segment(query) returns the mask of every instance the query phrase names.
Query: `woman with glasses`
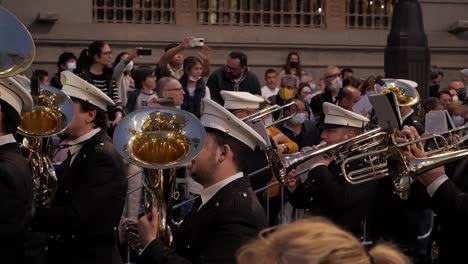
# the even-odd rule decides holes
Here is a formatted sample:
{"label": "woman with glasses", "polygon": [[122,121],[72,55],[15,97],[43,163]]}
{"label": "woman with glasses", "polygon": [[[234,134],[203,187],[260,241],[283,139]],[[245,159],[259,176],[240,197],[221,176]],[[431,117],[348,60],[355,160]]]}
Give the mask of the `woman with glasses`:
{"label": "woman with glasses", "polygon": [[115,106],[108,110],[109,119],[111,122],[111,128],[116,126],[121,120],[123,116],[123,109],[117,88],[115,79],[113,77],[113,71],[112,64],[113,62],[112,51],[108,43],[101,41],[95,41],[90,44],[88,48],[82,51],[77,61],[77,68],[75,72],[77,75],[98,88],[111,98],[114,102]]}

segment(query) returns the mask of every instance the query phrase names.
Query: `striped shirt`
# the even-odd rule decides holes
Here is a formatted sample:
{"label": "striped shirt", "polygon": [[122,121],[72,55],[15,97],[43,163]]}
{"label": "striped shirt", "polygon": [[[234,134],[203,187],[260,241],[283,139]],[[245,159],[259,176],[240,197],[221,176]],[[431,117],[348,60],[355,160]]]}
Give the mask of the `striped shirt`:
{"label": "striped shirt", "polygon": [[105,74],[97,75],[94,74],[90,72],[89,75],[92,78],[87,81],[89,82],[101,90],[101,91],[112,99],[116,105],[110,109],[109,110],[109,111],[114,113],[120,111],[123,113],[123,109],[121,101],[119,96],[118,91],[115,80],[113,79],[112,78],[110,93],[109,91]]}

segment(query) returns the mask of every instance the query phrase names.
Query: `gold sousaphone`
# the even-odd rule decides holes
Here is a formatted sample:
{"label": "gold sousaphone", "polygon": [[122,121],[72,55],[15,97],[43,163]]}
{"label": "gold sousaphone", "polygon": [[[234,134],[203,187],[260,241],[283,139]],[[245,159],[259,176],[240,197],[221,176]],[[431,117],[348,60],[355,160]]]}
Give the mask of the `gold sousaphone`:
{"label": "gold sousaphone", "polygon": [[163,173],[163,170],[180,167],[188,163],[203,149],[205,142],[205,129],[199,120],[189,112],[175,108],[162,107],[147,108],[133,112],[126,116],[115,129],[113,140],[115,147],[122,157],[131,163],[146,169],[143,186],[146,212],[150,212],[152,207],[156,207],[159,213],[159,225],[158,232],[163,241],[170,246],[173,241],[171,229],[168,223],[170,219],[169,214],[171,203],[177,196],[175,189],[175,169],[168,175]]}
{"label": "gold sousaphone", "polygon": [[74,114],[72,101],[65,93],[53,87],[43,86],[33,83],[32,88],[29,79],[21,75],[32,63],[35,55],[35,46],[32,38],[28,31],[18,19],[4,8],[0,7],[0,85],[9,86],[15,85],[22,86],[30,91],[33,99],[34,105],[31,111],[21,113],[21,123],[18,129],[18,133],[24,136],[23,145],[29,152],[28,158],[32,167],[34,187],[33,188],[34,199],[37,206],[42,206],[41,201],[46,201],[51,199],[55,191],[57,180],[52,163],[48,156],[49,142],[50,137],[61,132],[67,128],[73,118]]}

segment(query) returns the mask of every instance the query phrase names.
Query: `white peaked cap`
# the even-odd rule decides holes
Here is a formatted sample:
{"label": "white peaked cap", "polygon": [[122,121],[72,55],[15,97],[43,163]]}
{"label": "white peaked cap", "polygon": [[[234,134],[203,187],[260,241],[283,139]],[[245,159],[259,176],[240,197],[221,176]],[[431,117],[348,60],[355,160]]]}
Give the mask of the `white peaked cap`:
{"label": "white peaked cap", "polygon": [[415,82],[411,80],[403,79],[398,79],[395,81],[405,83],[414,88],[417,88],[418,86],[419,85]]}
{"label": "white peaked cap", "polygon": [[22,83],[15,79],[15,77],[4,78],[0,79],[0,99],[6,102],[14,108],[19,115],[20,115],[22,111],[30,111],[33,106],[33,100],[31,95],[29,91],[25,87]]}
{"label": "white peaked cap", "polygon": [[66,93],[68,96],[80,99],[98,107],[99,108],[107,112],[107,107],[115,105],[112,99],[109,97],[98,88],[91,84],[69,71],[62,71],[61,74],[62,91]]}
{"label": "white peaked cap", "polygon": [[200,119],[204,127],[216,129],[228,135],[233,137],[242,142],[248,146],[253,150],[257,146],[263,149],[266,145],[264,139],[253,129],[230,112],[222,106],[210,99],[203,98],[202,115]]}
{"label": "white peaked cap", "polygon": [[324,124],[327,125],[331,125],[344,126],[360,128],[364,127],[370,120],[367,118],[361,115],[345,109],[336,105],[326,102],[323,105],[323,111],[325,115]]}
{"label": "white peaked cap", "polygon": [[246,92],[230,91],[223,90],[220,92],[224,102],[224,107],[229,110],[240,109],[256,109],[260,108],[260,103],[262,103],[266,100],[263,97]]}

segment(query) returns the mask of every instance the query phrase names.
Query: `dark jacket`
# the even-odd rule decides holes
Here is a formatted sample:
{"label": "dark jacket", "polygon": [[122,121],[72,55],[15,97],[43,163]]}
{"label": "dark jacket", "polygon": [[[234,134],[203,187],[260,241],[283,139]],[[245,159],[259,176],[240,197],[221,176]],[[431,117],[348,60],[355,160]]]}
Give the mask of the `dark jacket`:
{"label": "dark jacket", "polygon": [[135,110],[138,97],[140,93],[140,91],[139,89],[135,89],[135,90],[129,93],[128,96],[126,107],[126,111],[129,113],[133,112]]}
{"label": "dark jacket", "polygon": [[310,171],[305,182],[301,184],[289,195],[290,203],[297,208],[306,208],[308,213],[314,215],[321,215],[329,218],[337,224],[359,237],[362,232],[362,225],[365,221],[368,227],[371,226],[373,219],[373,210],[375,206],[374,200],[376,196],[377,186],[375,182],[371,182],[355,185],[348,183],[342,175],[338,173],[340,165],[332,163],[328,166],[320,165]]}
{"label": "dark jacket", "polygon": [[425,132],[425,127],[420,121],[418,117],[414,111],[413,113],[404,120],[403,121],[403,126],[414,126],[420,136],[421,135]]}
{"label": "dark jacket", "polygon": [[224,105],[224,101],[221,96],[220,92],[221,90],[234,91],[242,91],[249,92],[253,94],[261,95],[261,86],[259,81],[256,75],[249,71],[246,72],[244,78],[237,84],[226,78],[223,67],[220,67],[212,73],[209,77],[207,81],[207,85],[210,90],[211,99],[219,103],[220,105]]}
{"label": "dark jacket", "polygon": [[466,244],[460,243],[458,238],[462,239],[468,237],[468,195],[468,180],[467,176],[468,168],[468,158],[452,164],[455,165],[453,169],[445,169],[450,179],[443,183],[437,190],[430,200],[431,207],[437,215],[439,226],[436,235],[436,241],[439,246],[439,260],[441,264],[450,263],[457,263],[466,258]]}
{"label": "dark jacket", "polygon": [[63,162],[57,169],[59,180],[57,194],[50,208],[38,208],[34,219],[33,228],[38,231],[48,231],[54,238],[49,242],[48,263],[63,263],[64,259],[68,263],[94,263],[105,264],[122,263],[117,247],[116,232],[125,202],[127,186],[127,180],[124,174],[123,163],[122,159],[103,130],[83,143],[81,150],[76,154],[71,167],[68,166],[70,158]]}
{"label": "dark jacket", "polygon": [[329,88],[325,88],[324,92],[313,97],[311,99],[310,103],[310,107],[315,116],[322,116],[323,114],[323,103],[326,102],[333,103],[334,105],[335,101],[333,99],[332,93],[327,89]]}
{"label": "dark jacket", "polygon": [[315,128],[312,122],[308,120],[306,120],[302,125],[302,129],[301,133],[296,136],[295,137],[294,132],[286,127],[285,128],[286,122],[282,124],[278,127],[281,131],[285,135],[292,140],[297,144],[298,144],[299,150],[307,146],[313,146],[319,144],[321,140],[320,133],[319,129]]}
{"label": "dark jacket", "polygon": [[199,210],[194,209],[189,213],[180,227],[174,234],[175,251],[173,252],[166,249],[159,240],[155,240],[149,244],[140,256],[137,262],[139,264],[170,263],[236,263],[235,256],[238,249],[248,241],[256,237],[259,231],[266,227],[266,218],[262,208],[250,186],[248,178],[244,177],[228,184],[219,191]]}
{"label": "dark jacket", "polygon": [[5,263],[23,263],[24,257],[24,247],[27,225],[31,217],[31,213],[33,194],[32,190],[33,186],[32,177],[32,173],[28,161],[22,156],[18,143],[8,143],[0,146],[0,239],[0,256]]}

